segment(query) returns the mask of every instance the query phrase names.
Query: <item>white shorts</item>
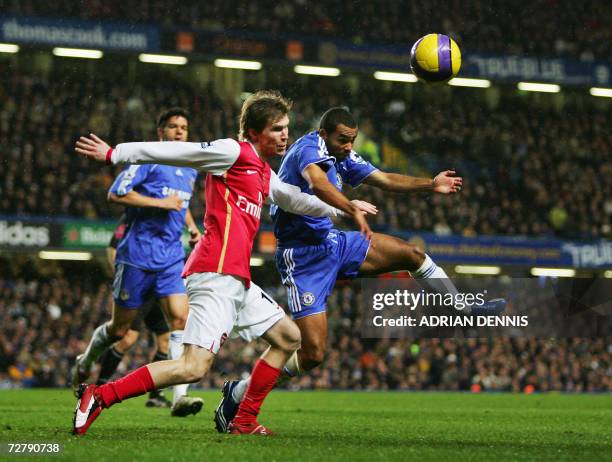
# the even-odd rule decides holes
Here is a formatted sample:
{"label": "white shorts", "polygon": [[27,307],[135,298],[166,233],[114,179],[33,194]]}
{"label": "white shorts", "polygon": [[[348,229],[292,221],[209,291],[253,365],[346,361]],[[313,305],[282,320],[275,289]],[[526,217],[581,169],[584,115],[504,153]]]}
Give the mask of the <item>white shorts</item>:
{"label": "white shorts", "polygon": [[190,274],[186,279],[186,283],[189,300],[189,312],[184,333],[183,342],[205,348],[216,354],[222,345],[229,336],[235,337],[239,336],[248,341],[261,336],[286,315],[283,309],[256,284],[251,283],[250,288],[246,288],[242,280],[234,276],[207,272]]}

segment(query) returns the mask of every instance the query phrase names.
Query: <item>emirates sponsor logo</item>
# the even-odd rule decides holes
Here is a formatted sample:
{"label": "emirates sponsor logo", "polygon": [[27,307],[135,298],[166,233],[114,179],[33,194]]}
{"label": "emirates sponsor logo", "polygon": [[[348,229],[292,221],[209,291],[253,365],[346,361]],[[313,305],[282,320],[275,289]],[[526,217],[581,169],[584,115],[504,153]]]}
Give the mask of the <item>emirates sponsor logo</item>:
{"label": "emirates sponsor logo", "polygon": [[252,216],[258,220],[260,219],[262,209],[263,201],[263,197],[260,191],[258,199],[258,204],[250,201],[245,197],[239,194],[236,204],[239,209],[244,212]]}

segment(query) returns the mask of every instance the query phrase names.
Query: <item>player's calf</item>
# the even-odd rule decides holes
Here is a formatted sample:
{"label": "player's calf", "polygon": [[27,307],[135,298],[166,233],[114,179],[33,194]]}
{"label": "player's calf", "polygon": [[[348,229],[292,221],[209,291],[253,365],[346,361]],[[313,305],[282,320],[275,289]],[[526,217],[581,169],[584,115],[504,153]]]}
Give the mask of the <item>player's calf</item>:
{"label": "player's calf", "polygon": [[418,269],[422,265],[425,260],[426,256],[424,252],[419,248],[415,245],[409,244],[405,242],[400,247],[400,254],[403,260],[402,269],[410,271],[414,271]]}
{"label": "player's calf", "polygon": [[130,329],[130,325],[126,324],[117,324],[112,322],[107,324],[107,330],[109,335],[117,339],[120,341],[124,339]]}
{"label": "player's calf", "polygon": [[324,361],[327,346],[328,336],[327,316],[324,311],[313,315],[298,318],[296,322],[302,334],[302,344],[301,348],[297,353],[295,360],[296,365],[292,364],[291,360],[287,362],[286,366],[289,370],[289,375],[295,370],[301,370],[308,371],[317,367]]}
{"label": "player's calf", "polygon": [[189,354],[184,354],[181,358],[176,361],[176,366],[172,372],[173,377],[171,383],[178,384],[195,383],[201,380],[207,373],[212,363],[212,357],[208,360],[204,360],[197,358],[192,358]]}

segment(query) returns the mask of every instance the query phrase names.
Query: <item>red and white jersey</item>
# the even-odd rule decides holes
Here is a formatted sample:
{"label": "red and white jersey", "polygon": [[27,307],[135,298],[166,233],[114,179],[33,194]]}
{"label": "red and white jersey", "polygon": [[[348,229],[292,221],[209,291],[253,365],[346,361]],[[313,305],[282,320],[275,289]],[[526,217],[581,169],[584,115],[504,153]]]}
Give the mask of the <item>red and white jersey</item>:
{"label": "red and white jersey", "polygon": [[113,151],[111,159],[113,163],[155,163],[191,167],[207,173],[205,186],[206,210],[204,220],[205,234],[189,257],[182,276],[204,272],[213,272],[237,276],[243,279],[248,286],[251,280],[250,267],[250,258],[264,203],[274,203],[286,211],[297,214],[316,216],[338,216],[342,212],[321,201],[315,196],[301,192],[298,187],[282,182],[271,169],[268,163],[262,160],[251,143],[222,138],[211,143],[167,142],[144,142],[119,144]]}
{"label": "red and white jersey", "polygon": [[259,227],[262,208],[269,193],[271,170],[269,165],[260,159],[250,143],[241,141],[239,155],[231,167],[222,176],[208,173],[205,180],[206,210],[204,221],[205,233],[187,261],[184,271],[184,276],[194,273],[207,272],[215,272],[237,276],[250,281],[250,260],[254,239]]}

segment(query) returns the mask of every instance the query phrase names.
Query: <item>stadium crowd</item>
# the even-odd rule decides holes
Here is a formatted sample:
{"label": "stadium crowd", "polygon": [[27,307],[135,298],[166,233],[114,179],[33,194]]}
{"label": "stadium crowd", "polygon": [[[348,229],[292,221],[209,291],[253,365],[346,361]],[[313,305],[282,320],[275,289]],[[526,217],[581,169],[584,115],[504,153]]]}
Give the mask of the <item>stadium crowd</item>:
{"label": "stadium crowd", "polygon": [[[388,86],[364,79],[358,91],[351,91],[341,78],[318,85],[315,78],[280,88],[295,101],[291,132],[294,138],[314,128],[322,111],[333,105],[348,105],[358,117],[362,134],[355,147],[368,159],[386,169],[398,169],[420,177],[454,166],[465,179],[465,187],[457,196],[385,195],[364,186],[351,193],[376,203],[381,211],[371,222],[375,229],[389,232],[407,230],[468,235],[481,234],[586,237],[611,237],[612,205],[611,160],[612,134],[608,128],[612,107],[586,98],[567,97],[562,111],[538,98],[499,90],[495,104],[470,90],[445,89],[434,94],[426,87],[410,93],[404,86]],[[46,77],[9,68],[3,61],[0,71],[8,77],[0,82],[0,215],[114,219],[122,212],[107,203],[105,194],[117,170],[90,164],[72,153],[76,137],[92,131],[112,142],[155,139],[154,116],[163,108],[179,105],[192,111],[191,138],[207,140],[235,136],[240,98],[223,97],[212,85],[194,87],[177,74],[149,71],[128,85],[111,74],[55,71]],[[521,338],[488,340],[419,339],[369,340],[360,338],[363,303],[354,286],[342,286],[330,298],[330,347],[325,366],[287,385],[292,388],[612,391],[612,346],[607,339],[575,339],[548,341]],[[58,271],[44,274],[37,268],[22,273],[0,258],[0,387],[27,386],[68,386],[70,366],[94,327],[107,319],[110,304],[109,281],[99,278],[100,268],[72,273]],[[217,389],[225,378],[246,374],[263,345],[232,341],[222,349],[215,371],[201,385]],[[146,334],[120,368],[121,373],[145,362],[150,353],[150,338]],[[274,271],[268,271],[268,280],[255,279],[283,305],[286,296]],[[200,196],[191,205],[199,221],[203,208]]]}
{"label": "stadium crowd", "polygon": [[[333,105],[348,105],[357,115],[362,131],[355,148],[366,158],[388,170],[397,169],[418,176],[429,176],[453,166],[465,179],[465,188],[455,196],[408,195],[385,195],[362,186],[354,195],[371,200],[381,211],[372,223],[375,229],[387,232],[409,230],[468,235],[481,234],[551,236],[587,238],[610,237],[612,212],[612,183],[608,180],[612,172],[612,134],[607,127],[612,116],[612,106],[583,98],[568,98],[561,111],[530,96],[519,97],[512,91],[501,91],[495,106],[482,99],[475,104],[473,91],[447,89],[434,95],[426,87],[408,97],[399,86],[386,87],[375,81],[364,80],[359,91],[351,92],[342,80],[335,80],[323,86],[313,80],[298,87],[291,84],[281,90],[295,99],[291,130],[293,139],[316,126],[318,115]],[[178,105],[187,107],[193,114],[190,133],[195,141],[235,136],[240,97],[221,97],[212,85],[195,88],[173,74],[155,74],[151,71],[131,85],[125,85],[112,77],[81,75],[58,71],[47,78],[12,71],[0,84],[0,214],[23,217],[32,215],[97,219],[118,217],[120,210],[107,204],[106,193],[116,172],[110,167],[100,168],[73,154],[74,140],[91,131],[112,142],[155,139],[155,117],[161,108]],[[203,208],[199,198],[193,202],[192,211],[201,215]]]}
{"label": "stadium crowd", "polygon": [[[286,385],[292,389],[411,390],[529,391],[612,392],[612,345],[607,338],[545,340],[532,338],[476,339],[361,339],[364,306],[356,285],[345,285],[337,288],[329,299],[329,352],[323,366]],[[68,387],[70,383],[70,369],[77,353],[82,351],[95,326],[107,319],[110,302],[109,281],[99,278],[101,271],[93,266],[75,275],[46,265],[44,276],[32,262],[20,266],[21,270],[7,260],[1,260],[0,305],[0,388],[21,387]],[[214,369],[199,385],[205,388],[219,388],[225,379],[247,375],[254,360],[263,350],[263,343],[247,344],[237,338],[226,343],[220,352]],[[150,335],[144,331],[138,344],[124,359],[119,369],[119,375],[146,363],[152,352]],[[266,291],[284,305],[285,292],[274,271],[263,271],[255,277]]]}
{"label": "stadium crowd", "polygon": [[[7,14],[152,23],[170,27],[182,27],[221,30],[227,29],[257,31],[275,34],[284,33],[347,39],[356,43],[373,42],[412,43],[420,36],[435,31],[450,33],[466,48],[489,52],[534,53],[546,56],[569,56],[585,59],[610,59],[612,51],[612,8],[609,3],[592,0],[577,2],[565,0],[516,1],[512,2],[479,0],[467,3],[459,1],[425,0],[406,2],[378,0],[330,0],[324,1],[286,0],[264,10],[255,2],[242,2],[235,0],[210,0],[206,2],[187,2],[175,0],[150,0],[145,2],[134,0],[91,1],[85,4],[68,0],[42,3],[33,1],[0,0],[0,10]],[[357,10],[359,14],[345,14]]]}

